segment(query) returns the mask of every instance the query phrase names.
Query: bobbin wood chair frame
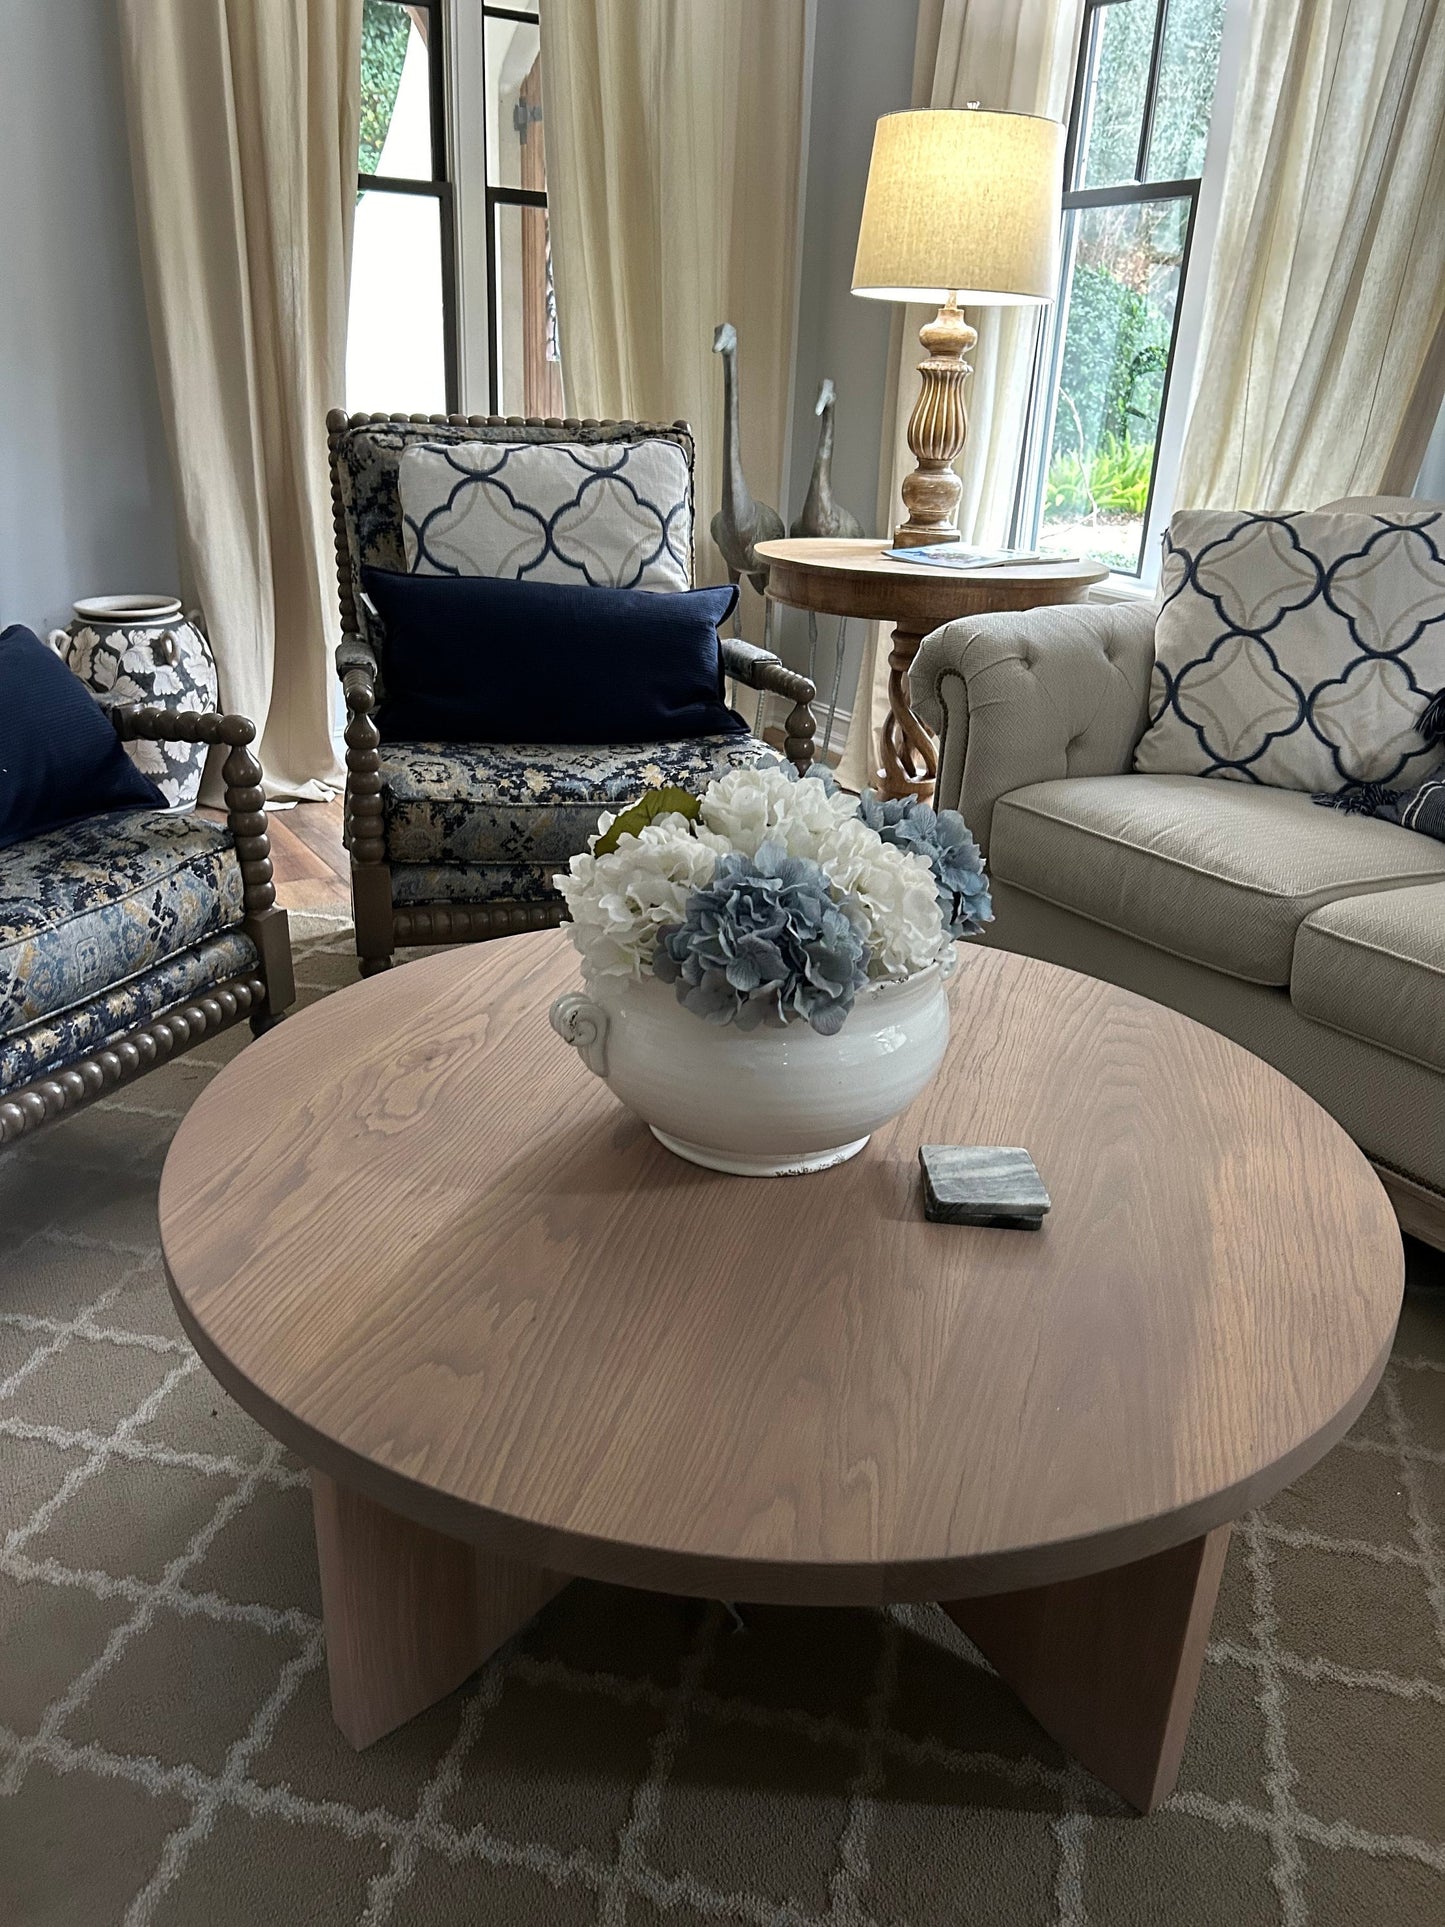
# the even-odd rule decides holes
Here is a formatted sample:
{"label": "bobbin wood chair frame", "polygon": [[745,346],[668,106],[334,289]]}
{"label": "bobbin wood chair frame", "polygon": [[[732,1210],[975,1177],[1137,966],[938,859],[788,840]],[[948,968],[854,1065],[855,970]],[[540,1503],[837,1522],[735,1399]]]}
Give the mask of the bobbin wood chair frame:
{"label": "bobbin wood chair frame", "polygon": [[[352,413],[330,410],[327,425],[342,637],[336,656],[347,710],[345,836],[350,855],[357,949],[363,976],[388,967],[395,947],[476,941],[561,923],[565,909],[563,899],[394,903],[387,849],[379,732],[374,716],[384,680],[384,667],[358,604],[360,553],[355,517],[342,480],[341,446],[352,431],[374,426],[415,442],[431,439],[440,431],[460,440],[593,443],[663,438],[675,442],[685,452],[691,489],[695,456],[691,427],[684,421],[660,424],[588,418]],[[784,754],[802,771],[814,760],[816,684],[809,678],[786,667],[774,653],[738,639],[723,638],[721,644],[726,674],[749,689],[781,695],[790,705],[784,724]]]}
{"label": "bobbin wood chair frame", "polygon": [[72,1113],[246,1018],[258,1036],[280,1020],[296,996],[286,911],[276,904],[260,764],[250,747],[257,731],[251,719],[237,714],[179,712],[148,706],[119,706],[110,713],[119,740],[179,741],[229,746],[222,768],[227,822],[241,870],[244,915],[239,927],[252,941],[258,956],[257,968],[190,997],[92,1051],[0,1097],[0,1147],[15,1141],[57,1118]]}

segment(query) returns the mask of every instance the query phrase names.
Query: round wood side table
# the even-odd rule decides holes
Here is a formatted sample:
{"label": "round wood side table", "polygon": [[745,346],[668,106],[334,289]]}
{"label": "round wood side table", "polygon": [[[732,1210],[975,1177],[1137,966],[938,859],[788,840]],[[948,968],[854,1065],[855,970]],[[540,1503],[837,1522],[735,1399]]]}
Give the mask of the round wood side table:
{"label": "round wood side table", "polygon": [[893,625],[889,670],[889,713],[882,726],[878,789],[885,799],[912,795],[931,801],[937,769],[935,740],[911,708],[907,675],[924,635],[940,625],[960,617],[1082,600],[1088,589],[1109,575],[1104,565],[1082,560],[960,571],[885,559],[886,542],[875,539],[790,538],[758,544],[757,555],[769,564],[768,598],[811,612],[889,622]]}
{"label": "round wood side table", "polygon": [[[216,1378],[311,1467],[332,1708],[352,1743],[365,1746],[451,1690],[574,1575],[723,1599],[826,1606],[937,1599],[1059,1741],[1139,1808],[1168,1794],[1189,1722],[1230,1522],[1309,1468],[1354,1421],[1382,1373],[1402,1298],[1403,1251],[1392,1208],[1364,1156],[1320,1107],[1257,1057],[1172,1010],[1042,961],[971,947],[949,986],[959,1022],[937,1080],[849,1164],[793,1179],[727,1177],[675,1159],[549,1029],[550,1000],[578,982],[578,958],[561,931],[454,949],[380,974],[312,1005],[247,1048],[193,1103],[168,1152],[158,1202],[164,1259],[180,1319]],[[1031,1148],[1054,1200],[1041,1231],[932,1225],[922,1215],[918,1144],[961,1140]]]}

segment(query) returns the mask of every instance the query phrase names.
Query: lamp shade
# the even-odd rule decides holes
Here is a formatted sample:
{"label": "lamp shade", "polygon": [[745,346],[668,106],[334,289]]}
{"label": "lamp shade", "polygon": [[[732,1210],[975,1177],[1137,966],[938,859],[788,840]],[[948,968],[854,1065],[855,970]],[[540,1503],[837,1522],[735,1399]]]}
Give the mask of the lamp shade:
{"label": "lamp shade", "polygon": [[904,111],[881,117],[876,126],[852,283],[853,292],[874,298],[942,302],[953,292],[962,305],[985,306],[1043,303],[1054,298],[1057,284],[1064,128],[1059,122],[1031,115],[966,109]]}

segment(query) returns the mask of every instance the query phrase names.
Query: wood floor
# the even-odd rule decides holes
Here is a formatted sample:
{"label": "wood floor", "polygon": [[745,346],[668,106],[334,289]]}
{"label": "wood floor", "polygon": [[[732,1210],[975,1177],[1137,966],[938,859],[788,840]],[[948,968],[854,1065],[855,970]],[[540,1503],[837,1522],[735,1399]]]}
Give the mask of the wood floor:
{"label": "wood floor", "polygon": [[342,800],[338,798],[326,803],[298,803],[290,809],[269,811],[268,821],[278,901],[289,910],[350,912],[349,860],[342,842]]}
{"label": "wood floor", "polygon": [[[342,840],[342,801],[339,797],[328,803],[299,803],[288,809],[272,809],[267,815],[277,899],[289,911],[317,911],[350,915],[349,861]],[[203,809],[199,814],[223,822],[223,812]]]}

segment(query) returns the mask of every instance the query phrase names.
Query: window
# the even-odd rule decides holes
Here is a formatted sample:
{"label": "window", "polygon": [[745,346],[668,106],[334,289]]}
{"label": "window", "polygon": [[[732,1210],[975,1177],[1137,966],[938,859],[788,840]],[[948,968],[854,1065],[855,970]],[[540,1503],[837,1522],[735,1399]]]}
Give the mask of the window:
{"label": "window", "polygon": [[349,312],[346,397],[351,408],[433,413],[461,407],[543,416],[564,412],[547,221],[537,4],[490,5],[481,0],[364,0],[358,193]]}
{"label": "window", "polygon": [[1042,342],[1016,525],[1017,538],[1056,553],[1084,553],[1129,576],[1145,574],[1166,425],[1187,398],[1188,376],[1181,366],[1180,337],[1230,0],[1087,0],[1066,148],[1060,291]]}
{"label": "window", "polygon": [[564,413],[548,228],[539,31],[536,7],[484,7],[484,129],[486,145],[486,305],[489,322],[488,382],[493,412],[546,416]]}
{"label": "window", "polygon": [[346,384],[348,407],[408,412],[445,412],[459,405],[455,217],[448,167],[443,0],[400,5],[399,0],[364,0],[358,185],[349,298]]}

